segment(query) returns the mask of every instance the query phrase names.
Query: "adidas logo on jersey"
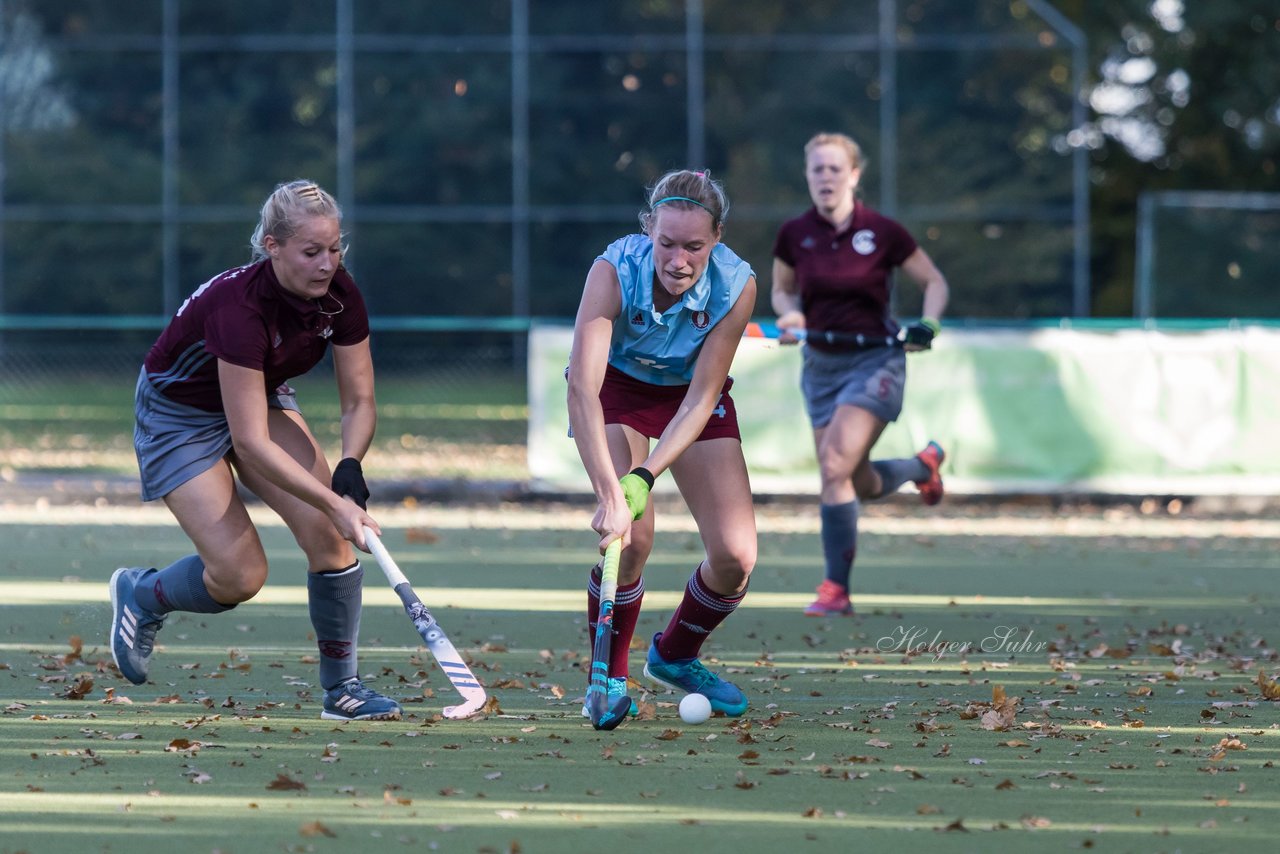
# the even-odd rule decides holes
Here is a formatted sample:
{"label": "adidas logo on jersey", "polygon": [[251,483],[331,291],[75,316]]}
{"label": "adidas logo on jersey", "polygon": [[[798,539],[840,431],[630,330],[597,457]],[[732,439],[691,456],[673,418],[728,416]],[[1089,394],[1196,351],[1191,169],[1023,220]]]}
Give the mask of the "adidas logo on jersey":
{"label": "adidas logo on jersey", "polygon": [[645,320],[643,312],[637,310],[632,316],[629,323],[634,326],[645,326]]}

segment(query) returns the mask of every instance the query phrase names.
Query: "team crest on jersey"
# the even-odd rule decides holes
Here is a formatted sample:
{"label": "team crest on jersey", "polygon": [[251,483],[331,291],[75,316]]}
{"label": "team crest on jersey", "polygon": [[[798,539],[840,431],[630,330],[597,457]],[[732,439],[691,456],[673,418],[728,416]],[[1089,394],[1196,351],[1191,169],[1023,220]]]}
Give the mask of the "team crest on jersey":
{"label": "team crest on jersey", "polygon": [[333,330],[331,326],[326,326],[320,333],[320,337],[327,340],[332,336]]}
{"label": "team crest on jersey", "polygon": [[709,326],[710,320],[709,314],[705,311],[699,310],[692,313],[691,319],[694,327],[699,330],[704,330]]}
{"label": "team crest on jersey", "polygon": [[813,249],[816,245],[816,241],[810,234],[801,241],[800,247],[806,250]]}
{"label": "team crest on jersey", "polygon": [[643,312],[637,310],[630,319],[630,324],[634,326],[645,326],[645,318]]}
{"label": "team crest on jersey", "polygon": [[851,244],[854,251],[861,255],[869,255],[874,252],[876,248],[874,231],[868,229],[861,229],[854,234],[852,238]]}

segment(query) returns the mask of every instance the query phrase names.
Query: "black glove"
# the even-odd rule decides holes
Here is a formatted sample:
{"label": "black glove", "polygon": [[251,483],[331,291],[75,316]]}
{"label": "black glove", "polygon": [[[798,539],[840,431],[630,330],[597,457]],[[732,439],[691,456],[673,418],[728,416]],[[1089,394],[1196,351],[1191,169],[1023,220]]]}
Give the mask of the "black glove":
{"label": "black glove", "polygon": [[344,458],[335,467],[332,478],[332,490],[340,496],[352,498],[357,505],[363,509],[367,510],[367,501],[370,496],[363,474],[360,462],[354,458]]}
{"label": "black glove", "polygon": [[937,321],[930,318],[922,318],[921,320],[910,324],[903,328],[901,336],[905,345],[922,350],[930,349],[933,340],[940,330],[940,326]]}

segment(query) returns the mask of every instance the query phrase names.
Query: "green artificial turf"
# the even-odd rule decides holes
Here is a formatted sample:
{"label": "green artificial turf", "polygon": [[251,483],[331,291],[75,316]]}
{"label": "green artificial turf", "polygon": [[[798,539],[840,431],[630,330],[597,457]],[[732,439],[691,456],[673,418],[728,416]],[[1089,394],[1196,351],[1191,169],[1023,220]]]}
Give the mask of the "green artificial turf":
{"label": "green artificial turf", "polygon": [[[704,651],[709,664],[748,692],[752,705],[744,717],[684,725],[670,695],[635,688],[643,718],[597,733],[580,715],[587,655],[583,584],[594,546],[583,508],[569,510],[558,530],[506,529],[497,510],[486,527],[431,525],[432,507],[422,507],[422,525],[386,524],[384,541],[491,693],[488,713],[470,722],[444,721],[439,708],[457,700],[369,560],[360,667],[370,683],[405,703],[401,722],[341,724],[321,721],[301,561],[284,528],[264,528],[273,573],[260,599],[219,616],[173,614],[160,636],[150,684],[135,687],[115,676],[106,647],[108,576],[118,564],[164,565],[188,548],[175,524],[98,524],[90,507],[83,519],[0,524],[0,852],[203,852],[436,850],[469,852],[890,851],[1094,850],[1099,851],[1270,851],[1278,815],[1276,707],[1256,680],[1279,676],[1272,641],[1280,597],[1273,582],[1280,563],[1273,538],[886,535],[869,522],[860,547],[854,618],[812,619],[800,614],[822,572],[815,534],[765,533],[746,604],[717,631]],[[636,677],[649,635],[661,629],[699,554],[694,534],[662,533],[646,576],[647,598],[631,656]]]}

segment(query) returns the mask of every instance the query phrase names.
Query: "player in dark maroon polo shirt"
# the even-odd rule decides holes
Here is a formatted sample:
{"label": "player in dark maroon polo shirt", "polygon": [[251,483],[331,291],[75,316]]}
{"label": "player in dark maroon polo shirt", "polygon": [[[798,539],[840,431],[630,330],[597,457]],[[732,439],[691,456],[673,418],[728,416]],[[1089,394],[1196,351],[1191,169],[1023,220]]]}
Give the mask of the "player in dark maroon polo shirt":
{"label": "player in dark maroon polo shirt", "polygon": [[[396,719],[402,714],[399,704],[360,683],[356,655],[364,573],[351,544],[364,548],[363,525],[381,531],[364,509],[368,494],[360,463],[373,438],[376,416],[368,318],[362,296],[342,263],[341,213],[332,196],[310,181],[282,183],[267,200],[252,240],[253,262],[216,275],[188,297],[147,355],[137,384],[135,442],[144,500],[163,499],[197,550],[162,569],[121,568],[111,577],[113,657],[122,674],[136,685],[146,682],[156,635],[171,610],[219,614],[254,596],[266,581],[269,563],[262,543],[237,490],[236,479],[283,518],[307,558],[309,609],[320,653],[319,678],[324,691],[322,718],[337,720]],[[287,381],[316,367],[331,345],[342,413],[341,460],[331,474],[325,455],[303,417]]]}
{"label": "player in dark maroon polo shirt", "polygon": [[[806,615],[853,614],[848,592],[857,539],[858,500],[873,500],[898,490],[907,480],[916,483],[926,504],[937,504],[944,492],[938,471],[945,454],[935,441],[913,458],[871,461],[870,452],[886,426],[900,415],[906,376],[905,351],[929,349],[948,299],[948,285],[943,275],[902,225],[862,204],[856,194],[864,163],[859,146],[847,135],[823,133],[812,138],[805,146],[806,177],[814,208],[782,225],[775,240],[771,300],[784,344],[804,339],[802,388],[813,430],[821,477],[821,530],[826,574]],[[901,330],[890,313],[891,273],[899,267],[924,290],[922,319]],[[890,345],[895,339],[905,342],[903,349]]]}

